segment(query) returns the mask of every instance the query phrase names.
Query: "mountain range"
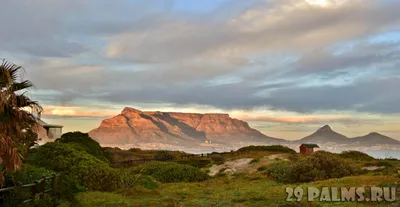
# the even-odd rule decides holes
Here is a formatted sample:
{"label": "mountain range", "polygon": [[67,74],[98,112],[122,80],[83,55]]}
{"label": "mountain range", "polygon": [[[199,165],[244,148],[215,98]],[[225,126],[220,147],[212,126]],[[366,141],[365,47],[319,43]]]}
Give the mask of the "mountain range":
{"label": "mountain range", "polygon": [[326,125],[319,129],[314,133],[299,140],[291,141],[270,137],[255,129],[251,128],[247,122],[232,118],[227,114],[208,113],[204,114],[194,113],[161,112],[157,111],[141,111],[127,106],[120,114],[108,119],[103,120],[99,127],[90,131],[89,135],[104,145],[131,145],[142,146],[146,144],[154,146],[155,148],[169,146],[173,148],[205,146],[205,144],[212,145],[235,145],[239,143],[244,144],[295,144],[302,143],[333,144],[355,146],[363,146],[367,147],[381,145],[400,145],[400,141],[391,138],[374,132],[362,137],[349,138],[332,130],[330,126]]}
{"label": "mountain range", "polygon": [[325,125],[314,133],[299,140],[294,141],[300,143],[306,143],[329,144],[338,144],[343,145],[362,146],[371,147],[369,146],[390,145],[400,145],[400,141],[391,138],[381,134],[374,132],[367,134],[368,135],[352,138],[350,138],[337,132],[333,131],[329,125]]}

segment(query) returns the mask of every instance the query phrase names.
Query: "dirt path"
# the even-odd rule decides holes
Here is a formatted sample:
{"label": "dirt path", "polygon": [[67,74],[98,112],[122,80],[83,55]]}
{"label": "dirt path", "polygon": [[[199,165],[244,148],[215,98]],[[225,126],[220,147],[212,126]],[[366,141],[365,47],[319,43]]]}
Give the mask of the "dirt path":
{"label": "dirt path", "polygon": [[257,169],[262,166],[265,166],[277,159],[280,160],[287,160],[285,157],[286,154],[272,154],[274,155],[265,156],[258,160],[257,162],[251,163],[254,158],[244,158],[228,161],[220,165],[214,165],[209,169],[209,173],[207,173],[211,176],[214,176],[221,172],[229,174],[233,174],[238,172],[241,173],[245,172],[246,173],[252,173],[257,172]]}

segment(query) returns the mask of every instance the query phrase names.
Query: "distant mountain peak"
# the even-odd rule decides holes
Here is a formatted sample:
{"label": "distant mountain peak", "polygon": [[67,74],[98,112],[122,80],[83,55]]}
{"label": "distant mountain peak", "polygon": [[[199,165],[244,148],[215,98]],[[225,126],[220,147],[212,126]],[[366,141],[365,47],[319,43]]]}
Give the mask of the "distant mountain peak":
{"label": "distant mountain peak", "polygon": [[332,131],[331,127],[328,125],[326,125],[321,128],[316,131],[318,132],[328,132]]}
{"label": "distant mountain peak", "polygon": [[377,135],[382,135],[377,132],[372,132],[367,135],[372,135],[376,136]]}
{"label": "distant mountain peak", "polygon": [[134,113],[144,113],[142,111],[131,107],[126,107],[122,110],[121,114]]}

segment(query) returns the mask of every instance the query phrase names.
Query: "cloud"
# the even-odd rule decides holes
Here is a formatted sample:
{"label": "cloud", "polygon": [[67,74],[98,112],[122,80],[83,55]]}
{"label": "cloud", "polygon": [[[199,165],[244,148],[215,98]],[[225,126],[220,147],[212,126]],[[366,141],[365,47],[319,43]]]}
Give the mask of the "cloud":
{"label": "cloud", "polygon": [[323,117],[319,116],[300,116],[253,116],[243,115],[239,117],[244,120],[253,121],[276,122],[281,123],[325,123],[339,121],[352,120],[352,116],[346,116],[342,115],[334,116]]}
{"label": "cloud", "polygon": [[[69,106],[91,106],[99,104],[130,105],[134,103],[189,105],[204,105],[226,110],[264,107],[276,110],[283,110],[305,113],[326,110],[371,112],[376,113],[400,113],[397,103],[400,97],[394,90],[398,88],[400,37],[393,41],[372,42],[371,38],[398,31],[400,16],[397,9],[400,5],[398,1],[336,0],[329,4],[317,4],[313,1],[289,0],[272,0],[228,1],[212,10],[199,13],[174,10],[174,1],[134,1],[120,1],[111,3],[107,1],[41,1],[25,3],[7,0],[0,9],[0,18],[10,20],[0,35],[0,55],[8,54],[27,69],[28,76],[36,85],[38,90],[31,95],[46,105]],[[284,117],[280,121],[308,122],[319,121],[314,117],[295,118]]]}

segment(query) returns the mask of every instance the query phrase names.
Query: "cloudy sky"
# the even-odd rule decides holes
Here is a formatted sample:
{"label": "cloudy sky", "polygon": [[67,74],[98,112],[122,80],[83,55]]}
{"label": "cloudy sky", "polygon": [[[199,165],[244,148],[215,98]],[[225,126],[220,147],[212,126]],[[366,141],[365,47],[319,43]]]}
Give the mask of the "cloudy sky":
{"label": "cloudy sky", "polygon": [[28,94],[44,106],[44,120],[50,123],[65,125],[64,131],[78,130],[87,131],[98,126],[102,119],[118,114],[126,105],[144,110],[230,113],[232,117],[247,120],[254,127],[270,136],[292,139],[301,138],[325,124],[329,124],[336,130],[348,136],[363,135],[375,130],[400,140],[400,12],[400,1],[394,0],[166,0],[59,0],[1,0],[0,17],[3,22],[0,34],[0,57],[23,66],[27,73],[25,77],[33,81],[37,87]]}

